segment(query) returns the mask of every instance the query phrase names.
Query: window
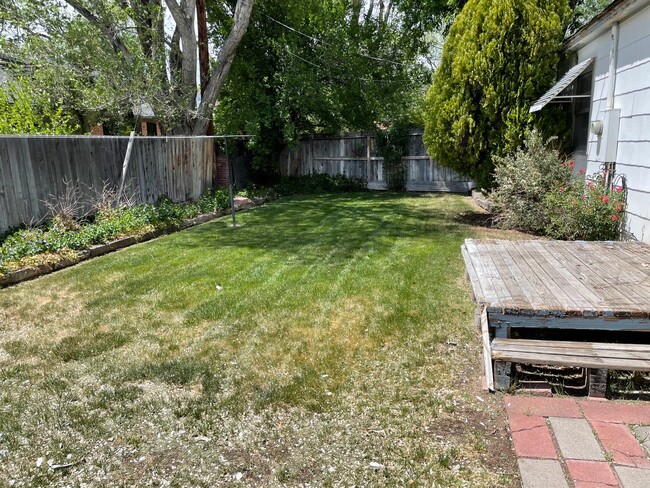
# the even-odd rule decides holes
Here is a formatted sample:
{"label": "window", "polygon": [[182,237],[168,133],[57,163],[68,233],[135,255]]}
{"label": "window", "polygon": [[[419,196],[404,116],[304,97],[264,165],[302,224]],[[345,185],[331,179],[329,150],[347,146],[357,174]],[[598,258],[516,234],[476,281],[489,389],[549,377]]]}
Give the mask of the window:
{"label": "window", "polygon": [[572,148],[573,152],[581,152],[586,153],[589,134],[591,99],[591,91],[593,70],[589,70],[578,77],[572,86],[571,94],[578,96],[572,99],[572,131],[573,135]]}

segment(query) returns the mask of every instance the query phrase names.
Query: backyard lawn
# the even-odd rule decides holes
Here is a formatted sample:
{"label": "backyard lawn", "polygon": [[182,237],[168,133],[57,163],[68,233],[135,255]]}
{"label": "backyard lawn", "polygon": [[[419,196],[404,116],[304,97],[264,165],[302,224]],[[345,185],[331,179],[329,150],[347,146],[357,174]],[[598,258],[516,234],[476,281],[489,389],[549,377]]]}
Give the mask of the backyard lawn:
{"label": "backyard lawn", "polygon": [[132,247],[0,292],[0,486],[134,486],[208,486],[235,484],[250,486],[387,486],[396,485],[505,487],[519,484],[500,399],[480,390],[481,350],[460,252],[462,239],[489,232],[471,225],[473,209],[467,197],[365,193],[286,198],[238,215],[241,226],[234,229],[223,219]]}

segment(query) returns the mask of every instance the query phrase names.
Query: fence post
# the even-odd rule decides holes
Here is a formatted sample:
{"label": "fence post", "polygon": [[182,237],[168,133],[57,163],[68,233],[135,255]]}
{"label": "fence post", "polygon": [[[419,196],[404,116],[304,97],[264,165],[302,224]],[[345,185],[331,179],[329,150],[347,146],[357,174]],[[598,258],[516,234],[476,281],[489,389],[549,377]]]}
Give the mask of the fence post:
{"label": "fence post", "polygon": [[371,137],[367,135],[366,140],[366,145],[367,143],[366,150],[366,183],[367,187],[371,179],[370,177],[371,175]]}

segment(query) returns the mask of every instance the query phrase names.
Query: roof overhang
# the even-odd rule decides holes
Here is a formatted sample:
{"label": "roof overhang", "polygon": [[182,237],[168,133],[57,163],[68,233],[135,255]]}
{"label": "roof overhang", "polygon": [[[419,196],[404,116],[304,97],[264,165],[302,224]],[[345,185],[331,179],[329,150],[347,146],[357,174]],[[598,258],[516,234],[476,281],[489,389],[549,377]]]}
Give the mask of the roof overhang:
{"label": "roof overhang", "polygon": [[564,42],[564,51],[574,52],[578,50],[602,35],[610,31],[611,27],[614,23],[622,21],[644,9],[650,7],[650,2],[647,0],[614,0],[611,4],[589,22],[582,27]]}
{"label": "roof overhang", "polygon": [[554,99],[588,68],[593,62],[595,58],[590,58],[573,67],[550,89],[532,105],[528,112],[532,113],[540,110]]}

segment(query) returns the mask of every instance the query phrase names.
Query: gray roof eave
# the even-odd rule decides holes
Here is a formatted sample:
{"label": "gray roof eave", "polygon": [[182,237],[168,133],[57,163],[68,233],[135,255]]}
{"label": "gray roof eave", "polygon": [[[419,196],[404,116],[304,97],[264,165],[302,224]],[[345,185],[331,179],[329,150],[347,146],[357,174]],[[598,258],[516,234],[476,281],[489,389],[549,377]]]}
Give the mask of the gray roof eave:
{"label": "gray roof eave", "polygon": [[563,49],[568,52],[574,52],[588,44],[608,31],[614,23],[620,22],[642,10],[650,6],[650,0],[615,0],[599,14],[564,41]]}

